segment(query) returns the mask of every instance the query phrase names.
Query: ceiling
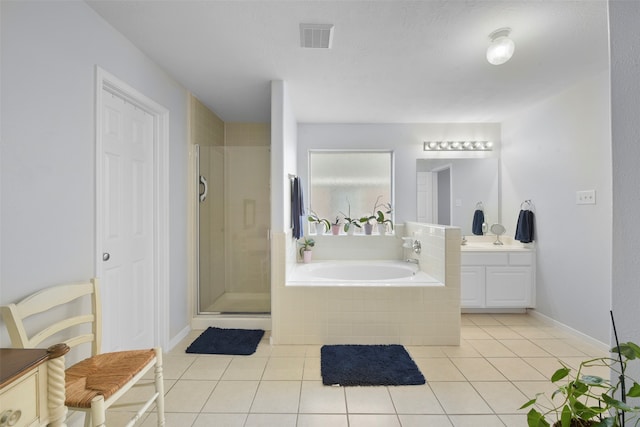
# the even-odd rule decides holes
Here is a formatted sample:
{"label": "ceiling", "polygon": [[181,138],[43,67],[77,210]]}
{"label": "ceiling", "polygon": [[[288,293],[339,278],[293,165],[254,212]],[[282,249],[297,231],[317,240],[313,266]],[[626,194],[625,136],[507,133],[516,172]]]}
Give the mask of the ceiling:
{"label": "ceiling", "polygon": [[[585,78],[608,69],[608,39],[607,4],[605,0],[525,0],[337,1],[228,1],[206,0],[141,1],[87,0],[88,4],[113,26],[224,120],[231,122],[270,122],[270,80],[285,80],[297,122],[310,123],[383,123],[471,122],[499,122],[514,112],[540,101]],[[505,26],[511,28],[516,47],[514,57],[504,65],[492,66],[484,59],[490,32]],[[300,47],[299,23],[329,23],[335,25],[332,49],[304,49]]]}

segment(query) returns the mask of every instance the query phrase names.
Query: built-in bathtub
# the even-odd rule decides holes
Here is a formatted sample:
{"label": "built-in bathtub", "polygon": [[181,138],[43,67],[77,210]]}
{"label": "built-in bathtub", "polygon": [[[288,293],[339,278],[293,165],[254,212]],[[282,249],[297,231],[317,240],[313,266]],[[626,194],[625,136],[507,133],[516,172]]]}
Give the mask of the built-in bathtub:
{"label": "built-in bathtub", "polygon": [[328,260],[302,264],[296,264],[288,276],[286,286],[355,287],[414,287],[443,286],[445,285],[425,272],[420,270],[416,264],[397,260],[348,261],[332,260]]}

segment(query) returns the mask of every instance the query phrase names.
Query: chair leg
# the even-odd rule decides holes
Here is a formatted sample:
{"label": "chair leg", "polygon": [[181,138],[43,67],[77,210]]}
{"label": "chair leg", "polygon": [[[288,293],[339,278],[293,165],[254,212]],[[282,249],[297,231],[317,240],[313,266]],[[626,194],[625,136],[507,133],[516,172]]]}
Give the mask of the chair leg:
{"label": "chair leg", "polygon": [[154,371],[155,377],[155,385],[156,391],[158,395],[156,399],[157,415],[157,426],[162,427],[165,425],[164,400],[163,366],[162,352],[161,348],[158,347],[154,349],[156,357],[156,363]]}
{"label": "chair leg", "polygon": [[[91,404],[90,418],[91,422],[90,423],[91,427],[106,427],[106,410],[105,406],[104,397],[99,395],[92,399]],[[90,416],[87,414],[87,418]],[[86,420],[85,423],[86,426]]]}

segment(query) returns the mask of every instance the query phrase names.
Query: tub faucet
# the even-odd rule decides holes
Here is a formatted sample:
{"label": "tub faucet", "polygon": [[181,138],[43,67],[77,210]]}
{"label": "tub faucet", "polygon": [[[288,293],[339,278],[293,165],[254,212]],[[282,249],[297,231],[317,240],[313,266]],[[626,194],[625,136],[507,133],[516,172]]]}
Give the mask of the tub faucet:
{"label": "tub faucet", "polygon": [[418,265],[419,265],[419,260],[414,258],[409,258],[405,260],[405,262],[412,263]]}

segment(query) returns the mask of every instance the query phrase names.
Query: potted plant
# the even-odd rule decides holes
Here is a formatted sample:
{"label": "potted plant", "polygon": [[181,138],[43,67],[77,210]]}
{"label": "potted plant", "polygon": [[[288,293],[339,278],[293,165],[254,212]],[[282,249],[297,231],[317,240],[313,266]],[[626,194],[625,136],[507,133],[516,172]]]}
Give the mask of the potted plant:
{"label": "potted plant", "polygon": [[386,234],[387,226],[388,224],[393,231],[393,223],[390,218],[385,218],[385,214],[391,214],[392,210],[390,203],[379,205],[386,209],[384,213],[380,210],[377,211],[376,220],[377,225],[378,223],[378,230],[381,235]]}
{"label": "potted plant", "polygon": [[[312,223],[316,224],[316,233],[319,234],[323,234],[329,230],[331,229],[331,225],[329,221],[329,220],[322,218],[319,217],[314,211],[310,209],[310,213],[307,218],[310,223]],[[322,225],[322,232],[319,228],[318,230],[318,225]]]}
{"label": "potted plant", "polygon": [[303,240],[298,242],[300,246],[299,252],[302,259],[305,264],[311,261],[312,252],[311,248],[315,246],[315,242],[314,239],[308,238],[305,237]]}
{"label": "potted plant", "polygon": [[[531,407],[527,415],[528,427],[624,427],[627,415],[631,414],[635,421],[634,426],[639,425],[640,421],[637,416],[640,411],[640,407],[627,405],[626,397],[640,397],[640,385],[625,375],[627,361],[640,358],[640,347],[632,342],[621,343],[610,351],[619,358],[603,357],[582,361],[574,375],[564,363],[549,379],[558,386],[550,398],[541,393],[524,404],[520,409]],[[606,367],[618,375],[618,382],[614,384],[609,380],[595,375],[585,374],[584,371],[594,367]],[[627,392],[625,384],[630,380],[633,386]],[[544,395],[545,401],[540,400]]]}
{"label": "potted plant", "polygon": [[357,228],[361,228],[359,219],[351,217],[349,200],[347,198],[348,208],[348,214],[345,214],[342,212],[339,213],[344,216],[344,230],[348,235],[352,235],[354,232],[356,227]]}
{"label": "potted plant", "polygon": [[360,222],[364,224],[365,230],[365,234],[371,234],[373,226],[373,220],[380,226],[378,228],[381,235],[385,234],[386,230],[387,224],[390,224],[393,230],[393,222],[389,219],[385,218],[383,211],[378,208],[384,208],[386,213],[389,214],[392,212],[391,204],[389,203],[384,204],[379,202],[381,195],[377,197],[377,198],[374,204],[371,215],[360,218]]}
{"label": "potted plant", "polygon": [[334,235],[339,235],[341,226],[340,221],[338,216],[336,216],[335,222],[331,224],[331,228],[333,236]]}

